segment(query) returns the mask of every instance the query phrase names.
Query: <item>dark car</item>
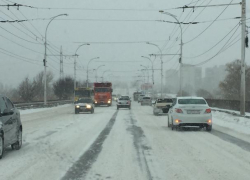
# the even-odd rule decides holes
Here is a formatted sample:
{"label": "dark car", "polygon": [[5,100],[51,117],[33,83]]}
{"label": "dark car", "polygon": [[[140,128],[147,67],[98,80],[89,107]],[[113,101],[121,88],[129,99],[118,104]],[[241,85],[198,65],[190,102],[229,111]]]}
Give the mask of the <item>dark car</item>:
{"label": "dark car", "polygon": [[6,96],[0,95],[0,159],[2,158],[4,153],[4,149],[9,146],[14,150],[18,150],[21,148],[22,144],[22,125],[20,117],[20,113],[17,109],[13,104]]}
{"label": "dark car", "polygon": [[129,97],[130,96],[122,96],[118,99],[117,106],[117,110],[119,110],[119,108],[127,108],[131,109],[131,101]]}
{"label": "dark car", "polygon": [[81,112],[90,112],[92,115],[94,112],[94,110],[95,106],[92,99],[90,98],[83,98],[79,99],[79,100],[75,102],[75,114],[79,114]]}

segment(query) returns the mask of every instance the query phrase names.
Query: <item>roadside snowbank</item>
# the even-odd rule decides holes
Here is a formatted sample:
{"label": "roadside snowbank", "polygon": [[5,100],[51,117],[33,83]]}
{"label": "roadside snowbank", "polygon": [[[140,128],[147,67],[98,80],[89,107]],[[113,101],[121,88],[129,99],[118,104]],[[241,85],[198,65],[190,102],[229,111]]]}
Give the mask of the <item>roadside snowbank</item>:
{"label": "roadside snowbank", "polygon": [[63,107],[68,107],[73,105],[71,104],[66,104],[64,105],[60,105],[56,107],[41,108],[32,109],[20,110],[19,110],[21,115],[30,114],[38,112],[47,111],[47,110],[56,109]]}
{"label": "roadside snowbank", "polygon": [[245,134],[250,135],[250,119],[247,118],[234,116],[226,113],[216,111],[214,112],[213,113],[213,123],[217,125],[231,129],[240,133],[241,133]]}

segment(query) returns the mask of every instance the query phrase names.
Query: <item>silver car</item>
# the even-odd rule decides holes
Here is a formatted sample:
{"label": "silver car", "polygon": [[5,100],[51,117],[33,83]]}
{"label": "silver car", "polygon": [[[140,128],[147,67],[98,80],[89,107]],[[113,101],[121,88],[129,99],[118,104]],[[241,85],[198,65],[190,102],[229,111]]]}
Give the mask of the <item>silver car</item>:
{"label": "silver car", "polygon": [[189,126],[203,128],[205,127],[207,131],[211,131],[212,129],[212,118],[211,109],[208,105],[205,99],[201,97],[179,97],[175,99],[174,100],[173,105],[169,111],[168,122],[168,127],[172,127],[172,131],[175,127],[177,129],[181,127],[191,127]]}
{"label": "silver car", "polygon": [[13,104],[6,96],[0,95],[0,160],[3,156],[5,148],[9,147],[10,145],[13,150],[19,150],[22,146],[22,133],[23,129],[20,116],[20,113],[17,109]]}
{"label": "silver car", "polygon": [[138,102],[139,104],[142,100],[142,99],[145,95],[144,94],[140,94],[138,97]]}
{"label": "silver car", "polygon": [[131,101],[129,96],[122,96],[118,99],[117,104],[117,110],[119,110],[119,108],[126,108],[131,109]]}
{"label": "silver car", "polygon": [[75,102],[75,114],[79,114],[81,112],[90,112],[92,115],[94,112],[94,110],[95,106],[92,99],[90,98],[83,98],[79,99],[79,100]]}
{"label": "silver car", "polygon": [[150,106],[152,105],[152,101],[151,97],[143,97],[141,101],[141,106],[147,105]]}

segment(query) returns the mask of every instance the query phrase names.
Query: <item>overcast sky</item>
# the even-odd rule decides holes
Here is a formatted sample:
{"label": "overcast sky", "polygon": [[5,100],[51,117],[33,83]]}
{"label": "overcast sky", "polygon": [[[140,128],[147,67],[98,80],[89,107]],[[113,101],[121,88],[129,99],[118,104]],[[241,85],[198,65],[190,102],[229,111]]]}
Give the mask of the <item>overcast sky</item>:
{"label": "overcast sky", "polygon": [[[140,74],[141,64],[146,66],[150,65],[149,61],[140,57],[155,53],[159,53],[157,47],[146,44],[147,41],[156,44],[161,48],[164,54],[176,54],[180,48],[180,30],[177,25],[170,23],[158,21],[162,20],[176,22],[172,17],[157,12],[162,9],[177,16],[181,22],[190,22],[194,21],[202,23],[190,25],[181,25],[184,31],[183,36],[184,47],[183,48],[183,63],[188,64],[197,64],[206,60],[216,55],[227,42],[231,43],[236,41],[240,38],[241,28],[239,25],[239,19],[232,19],[241,16],[241,5],[231,5],[222,13],[226,6],[201,8],[189,9],[172,9],[177,7],[181,7],[188,4],[199,6],[203,5],[228,4],[232,0],[178,0],[104,0],[39,0],[21,0],[13,2],[39,8],[20,7],[18,11],[15,7],[10,7],[8,11],[6,7],[0,7],[1,20],[21,20],[28,19],[31,21],[19,23],[1,23],[0,34],[0,56],[1,70],[0,83],[14,87],[27,76],[33,78],[38,72],[43,71],[44,67],[42,61],[44,57],[44,43],[45,29],[51,17],[64,13],[68,13],[68,16],[63,16],[56,19],[49,25],[47,37],[49,42],[49,55],[57,55],[48,57],[48,69],[54,72],[56,80],[59,76],[59,53],[61,45],[65,55],[73,55],[79,45],[86,42],[90,43],[90,46],[83,46],[78,50],[77,67],[77,80],[86,80],[86,67],[90,58],[99,57],[101,58],[90,63],[89,69],[93,69],[101,65],[106,65],[98,70],[99,77],[107,70],[112,70],[104,75],[122,80],[130,81]],[[225,64],[236,59],[240,59],[241,45],[239,40],[238,42],[205,64],[199,67],[205,68]],[[178,58],[178,56],[163,56],[164,71],[168,69],[179,69]],[[74,59],[68,57],[64,59],[64,75],[68,75],[73,76],[73,65]],[[197,58],[190,58],[201,54],[208,50],[226,36],[226,38],[209,52]],[[155,60],[155,69],[160,68],[160,57]],[[4,0],[0,0],[0,5],[13,4],[12,2]],[[250,64],[249,55],[249,48],[246,51],[246,63]],[[219,21],[214,22],[206,31],[204,31],[220,14]],[[204,33],[192,41],[189,42],[203,31]],[[90,76],[91,80],[94,80],[94,72]],[[159,71],[156,71],[156,79],[159,77]],[[233,3],[238,3],[240,0],[234,0]],[[249,17],[249,9],[247,9],[247,17]],[[16,56],[16,55],[24,57],[25,59]],[[156,83],[161,82],[157,79]],[[249,24],[250,20],[246,22]]]}

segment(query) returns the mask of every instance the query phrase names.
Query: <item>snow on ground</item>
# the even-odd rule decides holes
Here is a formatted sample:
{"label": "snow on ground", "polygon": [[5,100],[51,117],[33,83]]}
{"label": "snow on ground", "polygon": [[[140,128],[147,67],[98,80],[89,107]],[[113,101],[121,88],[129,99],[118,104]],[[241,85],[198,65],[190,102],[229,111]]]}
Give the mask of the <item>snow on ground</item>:
{"label": "snow on ground", "polygon": [[19,110],[21,115],[29,114],[39,112],[46,111],[54,109],[55,110],[56,109],[60,109],[62,107],[69,107],[73,105],[70,104],[64,104],[66,105],[62,105],[55,107],[41,108],[31,109]]}
{"label": "snow on ground", "polygon": [[228,128],[234,131],[236,131],[240,133],[244,133],[245,134],[250,135],[250,119],[248,118],[240,117],[225,113],[216,111],[214,112],[213,113],[213,123],[220,126]]}
{"label": "snow on ground", "polygon": [[[141,106],[136,102],[132,102],[132,110],[120,109],[115,119],[112,118],[116,110],[116,106],[108,107],[95,107],[95,114],[74,114],[74,105],[68,105],[38,110],[26,110],[26,113],[22,114],[23,130],[23,147],[18,151],[12,151],[9,147],[6,151],[4,158],[0,160],[0,180],[40,180],[45,179],[62,180],[66,173],[73,174],[80,174],[78,179],[95,180],[101,179],[138,180],[150,180],[154,179],[161,180],[169,179],[188,180],[209,180],[213,179],[220,180],[233,180],[237,179],[244,180],[248,180],[250,176],[250,146],[245,149],[235,143],[225,140],[212,132],[190,130],[186,131],[173,131],[167,127],[167,116],[154,116],[152,107],[148,106]],[[218,112],[213,112],[213,124],[231,128],[230,131],[239,130],[247,132],[247,129],[242,129],[246,125],[249,129],[249,124],[243,119],[239,118],[238,122],[232,115]],[[107,130],[111,130],[108,134],[102,136],[102,132],[106,132]],[[109,122],[113,119],[115,123],[109,127]],[[95,142],[98,148],[90,149]],[[70,169],[78,164],[78,169]],[[85,176],[81,178],[81,172],[84,172]],[[239,142],[236,140],[239,145],[246,142]],[[88,157],[81,159],[87,153]],[[89,167],[85,169],[80,169],[83,167]],[[97,159],[91,159],[92,156]],[[101,146],[97,145],[101,142]]]}

